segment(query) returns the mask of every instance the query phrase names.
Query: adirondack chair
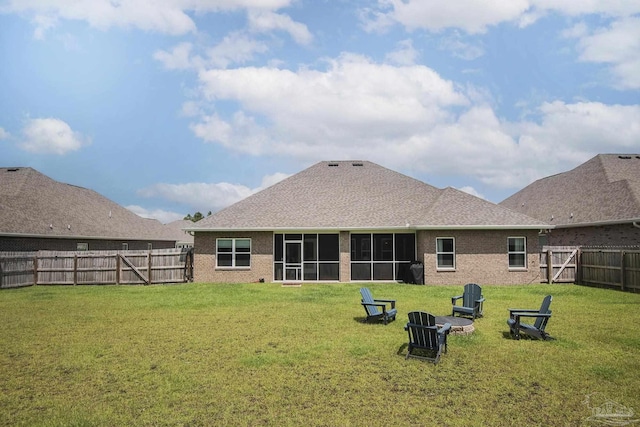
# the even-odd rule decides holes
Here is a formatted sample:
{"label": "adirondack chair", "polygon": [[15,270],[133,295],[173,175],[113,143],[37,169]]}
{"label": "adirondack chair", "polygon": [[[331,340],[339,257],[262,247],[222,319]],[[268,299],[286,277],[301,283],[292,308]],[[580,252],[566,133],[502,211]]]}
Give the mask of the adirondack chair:
{"label": "adirondack chair", "polygon": [[[520,339],[521,333],[533,337],[544,340],[550,339],[552,337],[545,332],[545,328],[551,316],[551,310],[549,309],[552,299],[552,295],[547,295],[543,300],[542,304],[539,310],[523,309],[509,309],[510,317],[507,321],[510,329],[510,335],[516,339]],[[535,318],[535,322],[532,324],[525,324],[520,322],[523,317]]]}
{"label": "adirondack chair", "polygon": [[[480,286],[473,283],[465,284],[463,295],[460,295],[452,297],[452,317],[457,313],[464,315],[472,316],[473,319],[483,316],[483,304],[485,300],[482,294],[482,290]],[[462,298],[462,305],[456,305],[456,302]]]}
{"label": "adirondack chair", "polygon": [[[398,310],[395,308],[396,300],[382,299],[374,299],[369,289],[367,288],[361,288],[360,292],[362,297],[361,304],[364,308],[367,314],[366,321],[376,320],[374,321],[382,320],[386,324],[390,321],[394,321]],[[390,304],[390,308],[386,307]]]}
{"label": "adirondack chair", "polygon": [[406,359],[410,357],[417,358],[430,361],[437,364],[443,351],[447,353],[447,337],[451,328],[451,323],[446,323],[440,328],[436,327],[435,317],[429,313],[418,311],[408,313],[409,322],[406,324],[405,329],[408,333],[409,341]]}

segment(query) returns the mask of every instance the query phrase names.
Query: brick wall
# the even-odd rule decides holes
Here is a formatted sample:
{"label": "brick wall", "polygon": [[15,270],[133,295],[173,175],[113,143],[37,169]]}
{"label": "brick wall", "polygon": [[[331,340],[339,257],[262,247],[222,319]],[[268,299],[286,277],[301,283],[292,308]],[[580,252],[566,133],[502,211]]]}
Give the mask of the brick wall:
{"label": "brick wall", "polygon": [[56,251],[76,251],[78,243],[88,243],[88,250],[121,250],[123,243],[127,243],[129,250],[148,250],[148,243],[151,243],[153,249],[162,249],[173,248],[176,242],[170,241],[147,241],[125,240],[116,240],[60,238],[43,238],[21,237],[6,237],[0,236],[0,252],[49,250]]}
{"label": "brick wall", "polygon": [[[422,258],[425,266],[425,284],[451,284],[460,285],[471,282],[482,284],[520,284],[540,281],[538,230],[522,231],[478,230],[455,231],[419,231],[416,238],[418,258]],[[195,237],[194,278],[195,282],[226,283],[238,283],[255,282],[262,278],[267,282],[273,281],[273,232],[198,232]],[[251,267],[246,269],[215,268],[215,247],[217,238],[251,238],[252,244]],[[437,271],[436,266],[436,237],[454,237],[456,246],[456,269],[452,271]],[[507,244],[507,237],[525,237],[527,242],[527,269],[510,270],[508,265]],[[350,233],[343,230],[340,234],[340,282],[350,282]]]}
{"label": "brick wall", "polygon": [[[195,252],[194,259],[194,282],[223,283],[245,283],[256,282],[262,279],[270,283],[273,279],[273,232],[200,232],[195,234],[194,243]],[[242,269],[216,268],[216,262],[215,255],[217,238],[251,238],[251,268]]]}
{"label": "brick wall", "polygon": [[[425,284],[452,284],[461,285],[472,282],[480,284],[513,284],[540,283],[538,230],[507,231],[495,230],[429,231],[418,231],[418,254],[423,254],[423,259],[425,271]],[[437,270],[436,257],[436,241],[437,237],[453,237],[455,241],[455,271]],[[508,237],[526,237],[527,269],[509,269],[508,257],[507,253]]]}
{"label": "brick wall", "polygon": [[623,224],[589,227],[563,228],[553,229],[547,236],[547,244],[553,246],[640,246],[640,229],[635,227],[631,223]]}

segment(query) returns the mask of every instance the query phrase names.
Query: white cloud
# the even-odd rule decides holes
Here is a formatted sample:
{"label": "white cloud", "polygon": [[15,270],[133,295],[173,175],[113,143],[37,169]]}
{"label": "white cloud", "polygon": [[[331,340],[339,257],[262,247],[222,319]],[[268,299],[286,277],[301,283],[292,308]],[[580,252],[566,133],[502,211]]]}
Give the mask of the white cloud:
{"label": "white cloud", "polygon": [[448,51],[455,57],[465,60],[474,60],[484,55],[484,48],[477,41],[474,43],[467,42],[463,40],[461,35],[456,31],[453,35],[445,37],[440,41],[439,49]]}
{"label": "white cloud", "polygon": [[137,205],[130,205],[125,208],[144,218],[155,219],[163,223],[163,224],[167,224],[176,220],[180,220],[184,218],[185,214],[178,213],[164,210],[160,209],[152,209],[150,210]]}
{"label": "white cloud", "polygon": [[248,16],[251,29],[260,32],[269,32],[275,30],[286,31],[298,44],[307,45],[311,43],[313,38],[306,25],[293,21],[289,16],[266,10],[250,10]]}
{"label": "white cloud", "polygon": [[256,54],[268,52],[268,48],[266,44],[260,41],[256,40],[241,32],[234,32],[224,37],[222,41],[215,46],[207,50],[207,56],[208,58],[207,65],[219,68],[225,68],[232,64],[243,64],[254,59]]}
{"label": "white cloud", "polygon": [[397,22],[411,30],[422,28],[432,31],[438,31],[448,28],[459,28],[469,33],[484,33],[488,27],[503,22],[515,21],[529,9],[530,5],[529,1],[525,0],[496,1],[490,0],[461,0],[444,2],[439,0],[379,0],[380,11],[371,12],[364,28],[371,30],[383,29],[392,23]]}
{"label": "white cloud", "polygon": [[300,69],[296,71],[253,67],[224,70],[207,70],[199,74],[204,102],[231,101],[239,105],[238,111],[228,117],[220,113],[201,117],[192,127],[193,132],[205,141],[221,144],[229,149],[253,155],[267,154],[291,157],[303,162],[325,160],[329,158],[364,158],[397,169],[406,168],[407,159],[411,159],[412,170],[442,176],[469,175],[486,184],[501,188],[518,188],[544,176],[564,170],[605,150],[611,152],[623,152],[635,149],[640,138],[640,106],[609,105],[595,102],[565,103],[560,101],[535,105],[534,117],[524,121],[510,122],[499,118],[491,105],[492,100],[481,88],[456,86],[425,66],[395,66],[379,64],[360,56],[345,54],[328,62],[325,70]]}
{"label": "white cloud", "polygon": [[378,0],[378,7],[361,10],[364,29],[371,31],[383,30],[396,23],[405,26],[408,30],[423,29],[434,32],[449,28],[456,28],[471,34],[484,33],[489,27],[508,22],[524,27],[531,24],[541,17],[551,12],[572,17],[584,15],[596,14],[611,17],[628,17],[640,12],[640,2],[633,0],[517,0],[504,1],[482,0],[460,0],[444,2],[437,0]]}
{"label": "white cloud", "polygon": [[7,139],[11,136],[10,135],[6,130],[1,127],[0,128],[0,140]]}
{"label": "white cloud", "polygon": [[172,70],[177,70],[188,69],[192,67],[193,63],[191,59],[191,54],[193,47],[192,43],[185,42],[177,45],[172,48],[171,51],[158,50],[153,54],[153,58],[161,62],[165,68]]}
{"label": "white cloud", "polygon": [[623,89],[640,89],[640,17],[631,17],[614,21],[608,28],[601,28],[589,33],[584,26],[574,27],[572,31],[566,33],[566,35],[579,38],[580,61],[609,64],[614,81],[613,86]]}
{"label": "white cloud", "polygon": [[226,183],[199,183],[171,184],[161,183],[142,189],[137,192],[144,197],[155,197],[174,202],[178,202],[189,206],[193,209],[203,212],[214,211],[214,212],[241,200],[290,176],[282,173],[277,173],[272,175],[268,175],[263,178],[260,186],[252,189],[243,185]]}
{"label": "white cloud", "polygon": [[472,195],[479,198],[486,199],[485,197],[474,188],[470,186],[465,186],[457,189],[459,190]]}
{"label": "white cloud", "polygon": [[79,20],[88,22],[91,26],[102,29],[113,27],[133,27],[145,30],[178,35],[196,31],[196,25],[189,15],[191,13],[201,13],[249,9],[276,10],[290,5],[292,0],[124,0],[117,1],[107,0],[78,1],[74,0],[7,0],[0,7],[0,12],[8,13],[12,12],[30,15],[36,28],[34,34],[35,38],[43,38],[46,32],[55,26],[59,20]]}
{"label": "white cloud", "polygon": [[414,65],[416,61],[420,55],[418,51],[414,48],[413,43],[411,39],[407,39],[399,42],[397,45],[395,50],[387,54],[386,57],[387,61],[399,65]]}
{"label": "white cloud", "polygon": [[37,119],[29,119],[22,131],[23,137],[22,141],[20,145],[24,150],[34,153],[52,153],[62,155],[68,152],[78,150],[84,146],[90,144],[92,140],[78,132],[72,130],[70,126],[65,122],[61,120],[53,118],[39,118]]}

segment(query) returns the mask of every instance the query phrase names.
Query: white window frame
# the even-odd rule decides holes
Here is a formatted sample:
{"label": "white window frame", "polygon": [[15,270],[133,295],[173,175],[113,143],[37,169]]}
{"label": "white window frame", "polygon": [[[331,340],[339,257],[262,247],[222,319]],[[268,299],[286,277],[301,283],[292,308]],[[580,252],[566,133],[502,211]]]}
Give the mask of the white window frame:
{"label": "white window frame", "polygon": [[[526,237],[522,236],[510,236],[507,240],[507,259],[509,266],[509,270],[527,270],[527,241]],[[511,239],[522,239],[524,243],[522,251],[510,251],[509,244]],[[520,254],[524,255],[524,265],[520,266],[512,266],[510,260],[510,255],[515,255]]]}
{"label": "white window frame", "polygon": [[[252,255],[252,242],[251,238],[241,237],[243,238],[216,238],[216,252],[215,261],[217,269],[241,269],[246,270],[251,269]],[[232,243],[231,252],[219,252],[219,242],[223,240],[230,240]],[[236,242],[240,240],[249,242],[249,252],[241,251],[237,251]],[[219,265],[218,262],[220,254],[231,255],[231,265]],[[249,254],[249,265],[247,266],[243,265],[239,266],[237,264],[237,255],[245,255]]]}
{"label": "white window frame", "polygon": [[84,242],[77,242],[76,249],[76,251],[88,251],[89,247],[88,248],[88,243]]}
{"label": "white window frame", "polygon": [[[452,271],[456,270],[456,243],[454,237],[436,237],[436,269],[439,271]],[[445,239],[453,241],[453,251],[449,252],[439,251],[438,246],[438,242]],[[453,266],[439,266],[439,255],[447,255],[450,254],[453,256]]]}

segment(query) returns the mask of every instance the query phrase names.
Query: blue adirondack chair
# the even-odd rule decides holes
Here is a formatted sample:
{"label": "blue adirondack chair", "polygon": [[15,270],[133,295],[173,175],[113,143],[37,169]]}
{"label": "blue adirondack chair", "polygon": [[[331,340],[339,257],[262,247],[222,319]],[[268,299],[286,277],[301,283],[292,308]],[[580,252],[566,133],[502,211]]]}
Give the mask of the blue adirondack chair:
{"label": "blue adirondack chair", "polygon": [[446,323],[440,328],[437,327],[434,316],[429,313],[418,311],[408,313],[409,322],[406,324],[405,329],[408,333],[409,341],[406,359],[412,357],[430,361],[434,363],[438,362],[443,351],[447,353],[447,337],[451,328],[451,323]]}
{"label": "blue adirondack chair", "polygon": [[[364,308],[367,314],[366,321],[377,321],[382,320],[386,324],[390,321],[394,321],[398,310],[395,308],[396,300],[384,299],[374,299],[369,289],[367,288],[361,288],[360,292],[362,297],[361,304]],[[390,309],[386,307],[390,305]]]}
{"label": "blue adirondack chair", "polygon": [[[520,339],[521,333],[533,337],[544,340],[550,339],[552,337],[544,331],[552,313],[549,307],[552,301],[552,295],[548,295],[544,298],[539,310],[533,309],[509,309],[510,316],[506,323],[509,325],[511,336],[516,339]],[[522,317],[535,318],[535,322],[532,324],[525,324],[520,321]]]}
{"label": "blue adirondack chair", "polygon": [[[483,304],[485,300],[482,294],[482,290],[480,286],[473,283],[469,283],[464,286],[463,295],[460,295],[452,297],[452,317],[457,313],[470,316],[474,319],[483,316]],[[462,298],[462,305],[456,305],[456,302]]]}

